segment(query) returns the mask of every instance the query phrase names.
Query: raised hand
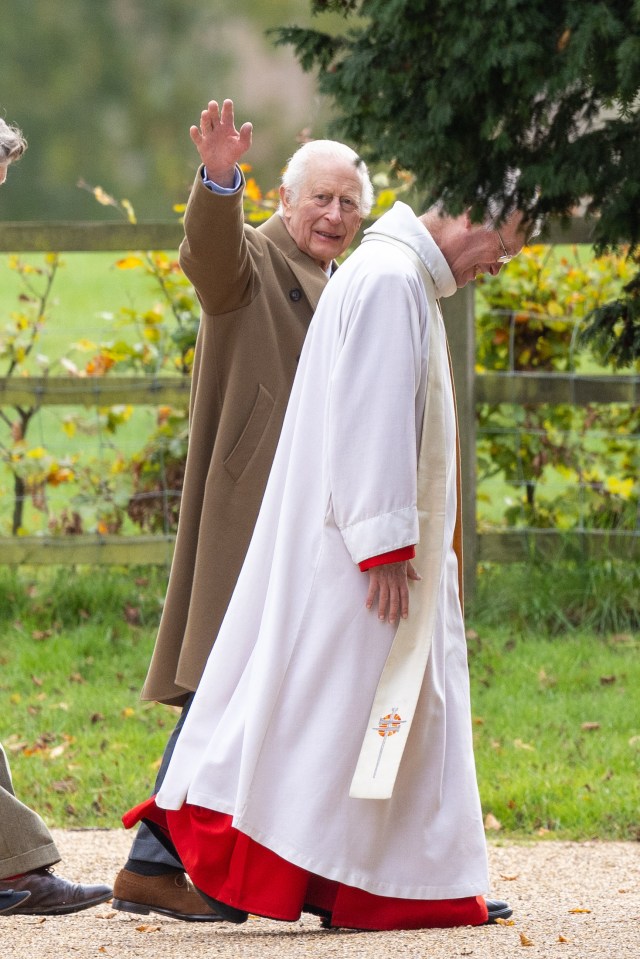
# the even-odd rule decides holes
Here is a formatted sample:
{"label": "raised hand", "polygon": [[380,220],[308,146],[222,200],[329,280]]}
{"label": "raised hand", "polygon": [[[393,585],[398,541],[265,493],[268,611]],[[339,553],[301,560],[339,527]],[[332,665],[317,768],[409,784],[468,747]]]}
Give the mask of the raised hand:
{"label": "raised hand", "polygon": [[233,185],[235,174],[235,166],[251,146],[252,138],[252,124],[247,122],[242,125],[239,131],[235,128],[233,102],[229,99],[224,99],[221,110],[216,100],[209,101],[207,108],[201,112],[200,126],[191,126],[190,135],[199,153],[202,162],[205,166],[209,177],[222,187],[229,187]]}

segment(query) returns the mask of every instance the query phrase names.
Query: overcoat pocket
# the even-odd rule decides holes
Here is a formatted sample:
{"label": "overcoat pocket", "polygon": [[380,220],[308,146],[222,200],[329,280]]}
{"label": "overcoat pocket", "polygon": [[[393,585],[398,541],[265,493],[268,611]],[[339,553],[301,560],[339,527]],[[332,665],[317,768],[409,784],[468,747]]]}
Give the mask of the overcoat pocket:
{"label": "overcoat pocket", "polygon": [[258,393],[249,417],[241,434],[234,447],[224,461],[225,468],[232,478],[237,482],[244,472],[255,452],[266,429],[273,411],[275,401],[263,385],[259,384]]}

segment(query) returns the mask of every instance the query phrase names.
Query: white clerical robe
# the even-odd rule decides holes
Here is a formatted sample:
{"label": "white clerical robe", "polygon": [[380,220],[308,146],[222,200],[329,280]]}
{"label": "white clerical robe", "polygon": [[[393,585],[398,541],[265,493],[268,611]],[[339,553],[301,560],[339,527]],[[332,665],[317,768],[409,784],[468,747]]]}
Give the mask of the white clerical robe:
{"label": "white clerical robe", "polygon": [[[403,250],[383,242],[361,244],[326,287],[308,333],[268,485],[244,566],[157,800],[158,807],[178,810],[184,801],[231,815],[235,827],[288,861],[318,875],[383,896],[413,899],[443,899],[482,895],[488,887],[485,839],[473,755],[466,643],[458,587],[458,564],[452,545],[456,513],[456,431],[454,402],[446,355],[439,358],[446,373],[445,422],[446,492],[443,558],[432,644],[419,698],[392,796],[388,799],[352,798],[349,794],[373,699],[396,629],[365,607],[369,576],[358,568],[359,561],[417,543],[417,460],[429,372],[428,338],[435,298],[455,292],[455,280],[436,243],[408,206],[398,203],[375,224],[375,231],[405,242],[421,259],[431,277],[426,280]],[[428,298],[424,283],[434,283]]]}

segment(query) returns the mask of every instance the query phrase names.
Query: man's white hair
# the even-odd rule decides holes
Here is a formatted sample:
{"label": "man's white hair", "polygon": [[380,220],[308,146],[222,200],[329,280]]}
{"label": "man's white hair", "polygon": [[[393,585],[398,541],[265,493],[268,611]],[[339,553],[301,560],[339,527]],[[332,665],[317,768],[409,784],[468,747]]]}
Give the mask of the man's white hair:
{"label": "man's white hair", "polygon": [[[359,201],[359,213],[363,218],[368,215],[373,205],[374,192],[366,164],[353,149],[338,141],[320,139],[307,142],[298,149],[289,160],[281,180],[289,202],[295,205],[299,199],[311,166],[318,160],[333,160],[352,165],[360,180],[361,190]],[[277,212],[283,213],[283,207],[281,202]]]}
{"label": "man's white hair", "polygon": [[5,120],[0,117],[0,163],[9,163],[20,158],[27,147],[27,143],[22,133],[18,127],[7,124]]}

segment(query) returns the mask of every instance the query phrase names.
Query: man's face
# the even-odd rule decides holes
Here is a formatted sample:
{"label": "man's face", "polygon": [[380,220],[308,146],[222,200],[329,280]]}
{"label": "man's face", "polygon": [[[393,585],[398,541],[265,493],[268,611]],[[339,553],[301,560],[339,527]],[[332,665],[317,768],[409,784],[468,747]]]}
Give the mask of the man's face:
{"label": "man's face", "polygon": [[504,264],[501,260],[506,255],[512,257],[520,252],[526,241],[526,234],[522,227],[522,218],[520,213],[515,213],[496,229],[472,222],[466,213],[455,221],[456,226],[442,251],[450,266],[458,287],[462,287],[482,273],[497,275]]}
{"label": "man's face", "polygon": [[343,253],[351,244],[362,220],[359,212],[361,192],[361,184],[359,176],[351,163],[328,158],[312,161],[298,198],[292,203],[288,200],[284,187],[280,188],[284,220],[286,227],[300,249],[326,270],[332,260]]}

